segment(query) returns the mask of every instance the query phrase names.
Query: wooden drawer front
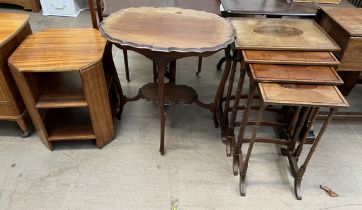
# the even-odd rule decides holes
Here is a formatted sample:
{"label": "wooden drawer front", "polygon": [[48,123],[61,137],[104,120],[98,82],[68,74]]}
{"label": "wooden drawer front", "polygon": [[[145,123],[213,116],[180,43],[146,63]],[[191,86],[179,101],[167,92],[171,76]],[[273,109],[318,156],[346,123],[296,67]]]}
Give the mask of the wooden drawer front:
{"label": "wooden drawer front", "polygon": [[338,71],[362,71],[362,37],[351,37],[349,41],[347,46],[343,54],[341,59],[341,63],[338,68]]}
{"label": "wooden drawer front", "polygon": [[0,104],[9,103],[7,98],[8,98],[6,95],[5,89],[0,85]]}

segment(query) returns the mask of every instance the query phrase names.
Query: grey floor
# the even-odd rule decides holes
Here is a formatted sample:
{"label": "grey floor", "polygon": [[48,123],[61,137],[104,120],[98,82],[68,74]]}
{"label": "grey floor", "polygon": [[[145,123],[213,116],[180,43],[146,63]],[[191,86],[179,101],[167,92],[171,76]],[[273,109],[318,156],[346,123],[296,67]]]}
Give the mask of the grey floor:
{"label": "grey floor", "polygon": [[[99,151],[92,143],[72,143],[55,145],[55,151],[49,151],[42,143],[35,133],[29,138],[23,139],[19,137],[20,132],[14,123],[0,122],[0,210],[7,209],[46,210],[61,209],[170,209],[172,204],[177,203],[178,210],[226,209],[362,209],[362,136],[361,121],[333,121],[318,148],[303,179],[303,201],[296,201],[293,191],[293,179],[289,170],[287,159],[280,155],[279,146],[257,144],[250,162],[247,180],[247,197],[239,197],[238,178],[232,175],[231,159],[225,156],[225,146],[220,142],[220,129],[215,129],[209,112],[194,105],[173,107],[168,112],[166,127],[166,156],[161,156],[158,151],[159,141],[159,122],[157,105],[142,101],[126,104],[122,119],[117,126],[117,136],[115,140]],[[198,92],[202,100],[209,101],[213,98],[221,73],[216,71],[215,66],[223,53],[204,59],[203,69],[200,77],[196,77],[197,57],[180,60],[177,65],[177,83],[192,85]],[[152,63],[141,55],[130,53],[131,82],[127,83],[125,79],[122,52],[115,50],[114,54],[116,64],[123,87],[127,95],[135,95],[140,85],[152,80]],[[51,27],[91,27],[89,12],[81,12],[79,18],[53,17],[44,17],[39,14],[29,13],[31,26],[34,32]],[[348,99],[356,110],[362,106],[359,100],[362,88],[357,86]],[[327,185],[340,195],[333,199],[319,188],[320,184]],[[13,12],[24,12],[18,9],[0,8],[0,11]],[[263,134],[272,134],[271,130]]]}

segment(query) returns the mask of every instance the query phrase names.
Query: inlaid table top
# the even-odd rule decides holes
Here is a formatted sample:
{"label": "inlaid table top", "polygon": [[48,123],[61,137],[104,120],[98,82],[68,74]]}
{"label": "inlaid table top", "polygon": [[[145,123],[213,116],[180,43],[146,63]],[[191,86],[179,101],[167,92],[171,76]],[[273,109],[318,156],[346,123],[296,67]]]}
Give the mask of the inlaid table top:
{"label": "inlaid table top", "polygon": [[237,39],[236,44],[238,49],[274,50],[287,50],[310,51],[336,51],[340,50],[339,46],[325,33],[315,21],[303,19],[275,19],[267,18],[269,19],[247,18],[230,18],[231,22],[235,27]]}
{"label": "inlaid table top", "polygon": [[362,36],[362,8],[340,8],[326,7],[322,7],[323,11],[328,14],[329,18],[330,17],[341,26],[352,36]]}
{"label": "inlaid table top", "polygon": [[221,1],[226,13],[231,13],[243,15],[269,15],[292,16],[315,16],[319,7],[315,4],[313,2],[295,3],[294,2],[289,4],[284,0],[221,0]]}
{"label": "inlaid table top", "polygon": [[20,72],[39,72],[52,70],[53,71],[70,71],[79,70],[84,67],[86,67],[95,63],[102,59],[106,41],[101,35],[98,30],[85,28],[81,29],[49,29],[30,35],[16,50],[9,59],[9,64],[15,67]]}
{"label": "inlaid table top", "polygon": [[321,107],[349,107],[348,103],[340,92],[336,86],[322,85],[306,85],[288,84],[266,83],[259,83],[258,86],[263,102],[271,105],[274,104],[285,104],[285,103],[297,105],[305,105]]}
{"label": "inlaid table top", "polygon": [[223,49],[234,41],[234,30],[231,24],[225,19],[217,15],[205,12],[187,9],[183,9],[171,7],[158,8],[148,7],[141,7],[137,8],[132,8],[121,10],[112,14],[100,24],[100,31],[107,39],[122,46],[126,46],[164,52],[200,52],[216,51]]}
{"label": "inlaid table top", "polygon": [[291,65],[282,65],[260,64],[250,64],[249,66],[252,77],[254,81],[261,82],[289,83],[308,84],[314,84],[335,85],[339,85],[343,84],[343,80],[339,77],[337,73],[332,67],[328,66],[313,66]]}
{"label": "inlaid table top", "polygon": [[242,50],[243,58],[244,62],[250,64],[254,63],[267,64],[282,64],[305,65],[315,65],[336,66],[340,64],[340,63],[336,57],[334,56],[332,52],[320,52],[298,51],[280,51],[250,50]]}
{"label": "inlaid table top", "polygon": [[10,40],[11,40],[12,37],[16,35],[18,31],[22,29],[28,22],[29,18],[29,16],[25,14],[13,13],[1,13],[0,11],[0,47],[1,47]]}

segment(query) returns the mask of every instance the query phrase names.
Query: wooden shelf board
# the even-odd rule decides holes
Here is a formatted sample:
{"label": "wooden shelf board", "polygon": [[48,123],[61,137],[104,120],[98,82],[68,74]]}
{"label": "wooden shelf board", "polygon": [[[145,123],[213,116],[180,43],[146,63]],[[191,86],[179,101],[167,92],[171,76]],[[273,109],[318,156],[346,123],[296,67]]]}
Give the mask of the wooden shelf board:
{"label": "wooden shelf board", "polygon": [[36,73],[36,83],[38,86],[38,95],[37,99],[36,108],[56,108],[79,107],[87,107],[88,105],[84,94],[82,82],[80,77],[79,72],[59,72],[55,73]]}
{"label": "wooden shelf board", "polygon": [[51,141],[78,140],[85,140],[96,139],[92,126],[88,109],[82,108],[67,108],[65,109],[51,109],[43,111],[43,119],[48,135],[48,140]]}
{"label": "wooden shelf board", "polygon": [[[182,104],[190,104],[194,102],[197,97],[196,91],[190,87],[183,85],[178,85],[168,83],[164,85],[164,101],[165,105]],[[139,89],[139,95],[140,97],[149,101],[159,101],[158,88],[158,84],[156,83],[148,83]]]}
{"label": "wooden shelf board", "polygon": [[87,101],[83,98],[78,98],[60,99],[53,99],[39,98],[38,102],[35,106],[35,107],[40,109],[51,108],[62,108],[81,107],[88,107]]}

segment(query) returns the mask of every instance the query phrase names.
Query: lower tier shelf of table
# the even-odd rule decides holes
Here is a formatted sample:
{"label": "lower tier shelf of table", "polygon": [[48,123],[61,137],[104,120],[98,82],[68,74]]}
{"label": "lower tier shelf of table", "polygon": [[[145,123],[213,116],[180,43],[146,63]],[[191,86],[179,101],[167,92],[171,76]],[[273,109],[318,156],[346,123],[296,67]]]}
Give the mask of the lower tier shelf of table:
{"label": "lower tier shelf of table", "polygon": [[[197,95],[196,91],[192,88],[188,86],[184,85],[178,85],[170,83],[166,83],[165,85],[164,83],[164,105],[185,104],[191,104],[197,99]],[[158,83],[148,83],[139,89],[139,96],[144,99],[151,101],[158,102],[159,100],[158,87]]]}
{"label": "lower tier shelf of table", "polygon": [[56,141],[79,140],[89,140],[96,139],[95,133],[94,133],[88,109],[84,108],[68,108],[64,109],[53,109],[41,110],[41,113],[48,137],[48,141]]}

